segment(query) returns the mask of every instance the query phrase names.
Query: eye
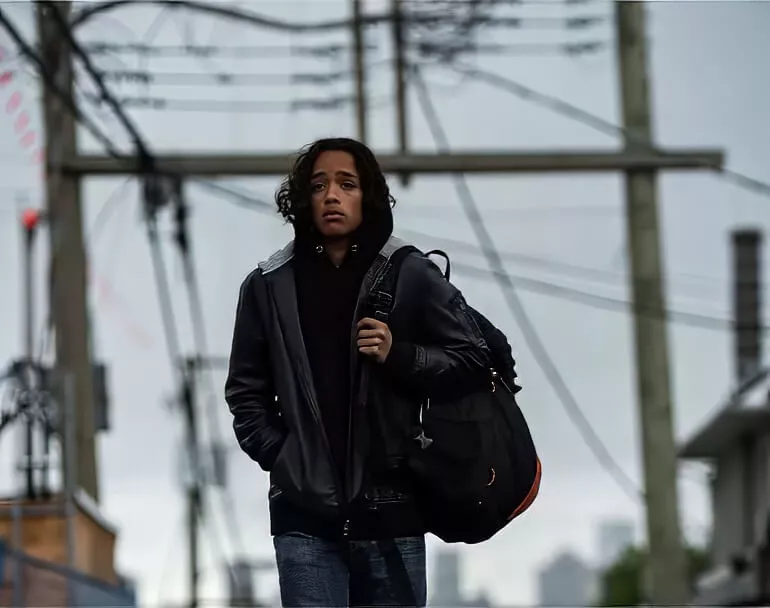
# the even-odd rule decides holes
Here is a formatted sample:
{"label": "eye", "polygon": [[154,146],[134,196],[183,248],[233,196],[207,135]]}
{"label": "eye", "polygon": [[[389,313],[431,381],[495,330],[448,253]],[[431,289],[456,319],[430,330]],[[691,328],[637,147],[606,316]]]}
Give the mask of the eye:
{"label": "eye", "polygon": [[357,186],[354,182],[346,181],[347,182],[343,182],[342,186],[346,189],[355,189]]}
{"label": "eye", "polygon": [[314,192],[318,192],[324,189],[325,187],[324,183],[320,182],[318,182],[311,185],[311,190]]}

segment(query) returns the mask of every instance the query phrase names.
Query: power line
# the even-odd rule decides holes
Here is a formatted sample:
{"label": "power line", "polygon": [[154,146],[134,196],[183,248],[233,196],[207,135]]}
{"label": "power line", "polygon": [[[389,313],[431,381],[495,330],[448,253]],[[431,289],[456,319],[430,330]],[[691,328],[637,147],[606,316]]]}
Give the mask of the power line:
{"label": "power line", "polygon": [[467,41],[458,43],[446,42],[447,43],[417,42],[411,45],[422,55],[427,57],[434,56],[454,58],[460,54],[482,54],[532,56],[556,55],[581,56],[606,50],[611,44],[603,41],[591,41],[552,43],[539,42],[527,43],[502,43]]}
{"label": "power line", "polygon": [[[180,342],[174,318],[172,299],[157,229],[157,212],[164,203],[166,197],[161,179],[154,171],[154,160],[140,132],[125,112],[121,104],[110,91],[88,55],[74,38],[69,26],[53,2],[42,2],[44,9],[50,10],[53,17],[70,46],[96,84],[101,93],[101,97],[111,108],[131,137],[144,172],[144,199],[145,220],[156,282],[161,305],[161,312],[172,368],[178,371],[181,379],[185,379],[186,374],[182,367]],[[180,223],[181,230],[179,237],[185,263],[185,280],[188,284],[196,350],[205,357],[205,342],[201,327],[202,319],[202,308],[198,299],[197,283],[189,255],[189,238],[185,224]],[[200,483],[200,470],[194,470],[195,481],[199,493],[202,493]],[[240,539],[235,523],[233,529],[234,543],[238,543]],[[198,448],[196,439],[192,437],[192,448],[197,452]],[[190,453],[191,458],[197,461],[197,453]],[[233,512],[228,514],[230,520],[236,516]],[[194,378],[186,378],[186,382],[193,382]],[[188,403],[186,407],[194,407],[193,403]]]}
{"label": "power line", "polygon": [[132,178],[128,177],[121,182],[105,200],[97,214],[89,231],[88,240],[94,241],[104,228],[113,211],[119,207],[118,203],[122,201],[127,193]]}
{"label": "power line", "polygon": [[[458,196],[477,238],[511,311],[530,350],[586,444],[600,463],[627,494],[636,502],[644,494],[613,457],[591,424],[567,385],[530,319],[516,291],[513,281],[505,272],[503,263],[463,174],[454,174],[453,179]],[[414,68],[412,72],[419,100],[438,149],[447,153],[450,148],[448,140],[432,102],[427,86],[424,82],[418,69]]]}
{"label": "power line", "polygon": [[[205,318],[203,310],[203,305],[192,252],[189,225],[189,208],[184,198],[181,181],[176,181],[173,196],[175,211],[175,219],[176,227],[175,240],[181,254],[183,265],[184,279],[188,289],[188,298],[190,306],[190,316],[196,349],[201,355],[208,387],[209,399],[209,406],[205,408],[208,418],[211,435],[217,440],[221,441],[223,436],[217,413],[213,407],[217,402],[213,385],[211,364],[205,360],[209,351],[205,328]],[[245,554],[241,537],[238,531],[237,518],[231,494],[225,490],[222,494],[226,511],[226,520],[232,543],[241,554]]]}
{"label": "power line", "polygon": [[[261,15],[253,11],[191,0],[111,0],[98,4],[88,5],[75,13],[71,20],[72,28],[78,28],[94,17],[117,8],[133,5],[149,5],[172,6],[206,14],[225,19],[231,19],[248,25],[291,33],[327,32],[339,29],[349,29],[354,23],[348,18],[336,19],[313,23],[298,23]],[[570,29],[578,29],[608,20],[605,15],[592,15],[564,17],[526,17],[522,18],[479,15],[471,15],[467,21],[470,25],[496,27],[566,27]],[[404,20],[410,23],[419,23],[434,26],[438,24],[457,21],[457,17],[453,15],[420,14],[415,11]],[[365,26],[392,22],[393,16],[389,11],[385,13],[362,15],[361,23]]]}
{"label": "power line", "polygon": [[88,73],[96,84],[100,92],[102,100],[109,105],[118,119],[130,135],[137,153],[146,171],[151,168],[152,159],[148,148],[140,132],[125,112],[120,104],[106,85],[100,73],[91,61],[90,57],[82,48],[73,35],[70,26],[60,12],[57,4],[48,0],[41,0],[42,10],[49,10],[61,33],[64,37],[74,53],[80,60]]}
{"label": "power line", "polygon": [[[280,57],[292,58],[335,59],[349,53],[349,45],[341,44],[314,45],[228,46],[201,45],[197,44],[183,45],[153,45],[142,43],[130,43],[120,44],[101,41],[92,41],[82,45],[92,56],[128,54],[150,57],[211,59],[215,58],[240,59],[274,59]],[[501,43],[469,41],[453,44],[449,43],[441,44],[434,42],[417,40],[408,45],[424,56],[445,55],[448,45],[452,54],[463,53],[507,55],[536,56],[559,54],[577,56],[606,50],[612,43],[601,40],[570,42]],[[375,51],[379,47],[371,44],[366,46],[366,51]]]}
{"label": "power line", "polygon": [[[154,45],[143,43],[115,43],[100,41],[92,41],[83,44],[84,48],[93,56],[121,54],[134,54],[142,56],[179,58],[184,57],[192,57],[200,59],[209,59],[217,57],[225,57],[229,59],[251,59],[256,58],[273,59],[279,57],[305,57],[318,59],[337,58],[350,52],[349,45],[342,43],[307,45],[267,45],[227,46],[194,44],[176,45]],[[366,46],[366,50],[377,50],[376,46],[370,44]]]}
{"label": "power line", "polygon": [[[148,96],[123,96],[119,98],[121,105],[143,111],[211,112],[216,113],[276,113],[310,111],[330,111],[339,110],[355,103],[355,98],[351,94],[325,97],[312,97],[289,100],[261,101],[171,98]],[[392,103],[390,98],[382,97],[370,105],[378,107]],[[100,97],[84,92],[84,98],[91,103],[100,103]]]}
{"label": "power line", "polygon": [[[479,278],[497,280],[501,277],[516,284],[518,289],[578,303],[609,311],[633,313],[632,305],[629,301],[605,296],[539,279],[512,274],[504,270],[496,271],[482,268],[452,260],[452,267],[461,273]],[[250,194],[214,182],[203,180],[195,180],[198,185],[214,192],[228,196],[229,200],[249,210],[277,216],[277,213],[273,205]],[[686,312],[671,310],[666,310],[666,317],[669,321],[698,328],[717,330],[727,330],[733,328],[733,320]],[[506,258],[541,265],[557,265],[569,270],[596,273],[601,273],[600,270],[560,263],[522,254],[498,251],[501,260]],[[411,230],[406,231],[419,238],[427,239],[434,243],[445,243],[452,247],[466,248],[476,253],[484,253],[483,247]],[[640,314],[654,314],[641,311]]]}
{"label": "power line", "polygon": [[320,86],[334,84],[351,79],[350,70],[340,70],[329,72],[261,73],[237,73],[215,72],[205,73],[183,72],[152,72],[148,70],[104,70],[100,74],[107,80],[119,83],[147,85],[178,86],[198,86],[207,84],[221,86],[258,86],[304,84]]}
{"label": "power line", "polygon": [[11,21],[6,15],[2,8],[0,8],[0,24],[13,40],[22,55],[36,66],[45,86],[62,102],[67,109],[95,138],[105,149],[109,155],[121,159],[124,155],[119,152],[113,142],[86,116],[80,111],[72,97],[65,93],[57,84],[53,75],[49,71],[41,58],[22,37]]}
{"label": "power line", "polygon": [[[570,118],[606,134],[626,137],[629,141],[653,151],[658,151],[651,142],[630,130],[582,109],[557,97],[539,92],[508,77],[473,66],[455,63],[451,68],[456,72],[483,82],[513,94],[522,99],[536,103],[566,117]],[[716,167],[710,162],[706,160],[700,160],[703,166],[717,171],[720,176],[747,190],[766,196],[770,196],[770,183],[751,177],[734,170]]]}
{"label": "power line", "polygon": [[[484,278],[506,277],[518,287],[529,291],[589,305],[600,309],[630,313],[635,312],[630,302],[548,282],[505,272],[501,273],[490,270],[482,269],[460,262],[452,262],[452,268],[464,274]],[[693,313],[665,310],[662,316],[683,325],[716,330],[729,330],[733,328],[734,322],[728,319],[724,319]],[[640,316],[653,316],[654,313],[641,310]],[[764,326],[762,330],[767,331],[770,327]]]}

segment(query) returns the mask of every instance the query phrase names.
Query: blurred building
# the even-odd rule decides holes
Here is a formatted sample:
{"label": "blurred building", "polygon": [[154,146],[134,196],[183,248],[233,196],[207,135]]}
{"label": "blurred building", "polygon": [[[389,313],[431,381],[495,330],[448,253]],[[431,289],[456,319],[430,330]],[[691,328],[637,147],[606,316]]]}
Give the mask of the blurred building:
{"label": "blurred building", "polygon": [[635,531],[633,523],[627,520],[608,520],[600,523],[598,529],[598,565],[600,569],[605,569],[617,561],[627,548],[634,544],[634,537]]}
{"label": "blurred building", "polygon": [[583,559],[571,552],[563,552],[558,555],[541,569],[538,576],[539,598],[539,605],[547,607],[579,607],[593,605],[597,583],[595,571]]}
{"label": "blurred building", "polygon": [[680,458],[701,461],[711,465],[711,499],[713,527],[709,550],[712,564],[710,571],[697,582],[693,603],[701,605],[768,605],[770,598],[770,415],[770,370],[762,365],[761,339],[763,331],[761,320],[761,236],[760,231],[746,230],[733,233],[735,345],[736,385],[718,410],[680,449]]}
{"label": "blurred building", "polygon": [[432,581],[430,587],[433,591],[430,604],[437,607],[458,607],[462,605],[462,598],[460,590],[461,577],[460,568],[460,556],[456,551],[444,549],[438,552],[435,559]]}
{"label": "blurred building", "polygon": [[257,588],[257,573],[267,573],[273,575],[276,567],[275,559],[271,558],[262,559],[236,560],[231,564],[225,565],[228,584],[229,607],[238,608],[253,608],[261,606],[275,606],[280,605],[280,597],[277,601],[263,602]]}
{"label": "blurred building", "polygon": [[475,597],[466,597],[462,591],[462,562],[460,554],[456,550],[442,549],[437,553],[434,564],[432,576],[428,586],[432,593],[430,598],[429,605],[434,608],[461,608],[465,607],[482,608],[491,608],[492,604],[483,592]]}

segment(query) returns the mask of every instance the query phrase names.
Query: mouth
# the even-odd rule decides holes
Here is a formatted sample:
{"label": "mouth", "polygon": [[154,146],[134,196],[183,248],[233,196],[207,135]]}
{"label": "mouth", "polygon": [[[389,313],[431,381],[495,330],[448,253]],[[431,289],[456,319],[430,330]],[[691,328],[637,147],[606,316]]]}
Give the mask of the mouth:
{"label": "mouth", "polygon": [[340,212],[336,211],[330,211],[325,213],[324,213],[322,217],[326,220],[333,220],[344,219],[344,214]]}

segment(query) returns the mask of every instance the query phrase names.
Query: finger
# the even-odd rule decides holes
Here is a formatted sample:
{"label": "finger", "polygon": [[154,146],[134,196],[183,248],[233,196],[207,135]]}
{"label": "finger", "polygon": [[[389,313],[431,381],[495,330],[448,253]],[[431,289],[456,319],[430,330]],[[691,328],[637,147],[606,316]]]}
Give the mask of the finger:
{"label": "finger", "polygon": [[358,336],[360,338],[379,338],[383,340],[386,338],[386,331],[382,329],[363,329],[359,331]]}
{"label": "finger", "polygon": [[358,339],[358,347],[376,347],[380,346],[383,342],[380,338],[366,338],[364,339]]}
{"label": "finger", "polygon": [[385,323],[369,317],[365,317],[359,321],[358,325],[357,325],[359,329],[363,328],[374,329],[383,329],[387,327]]}
{"label": "finger", "polygon": [[377,356],[378,354],[378,348],[376,347],[360,347],[359,349],[360,353],[361,353],[365,355]]}

